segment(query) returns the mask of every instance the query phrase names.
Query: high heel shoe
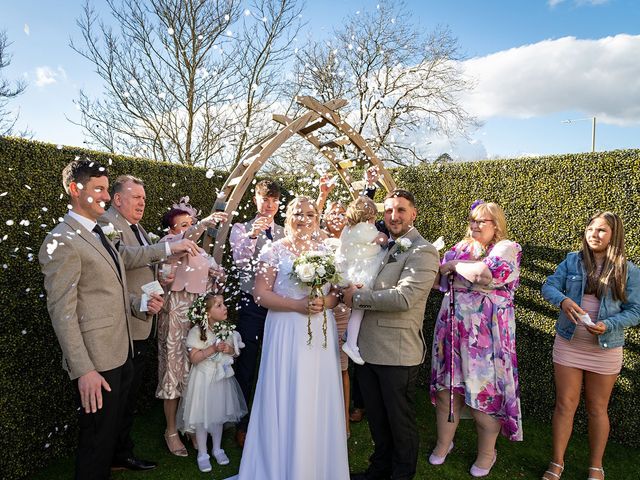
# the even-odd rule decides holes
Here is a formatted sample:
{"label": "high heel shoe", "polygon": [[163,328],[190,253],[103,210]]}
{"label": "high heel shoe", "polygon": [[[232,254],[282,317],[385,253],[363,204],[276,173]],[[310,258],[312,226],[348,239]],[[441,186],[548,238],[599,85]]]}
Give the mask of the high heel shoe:
{"label": "high heel shoe", "polygon": [[[603,468],[599,467],[589,467],[588,470],[591,470],[602,473],[602,477],[604,480],[605,476],[605,473]],[[589,476],[587,480],[601,480],[594,477],[590,476]]]}
{"label": "high heel shoe", "polygon": [[[549,464],[549,468],[556,468],[561,470],[557,473],[554,472],[549,469],[547,469],[544,473],[542,477],[542,480],[556,480],[560,479],[564,469],[564,465],[561,465],[554,462],[550,462]],[[553,479],[549,479],[548,475],[554,476],[553,477]]]}
{"label": "high heel shoe", "polygon": [[440,465],[444,463],[448,455],[452,450],[454,446],[454,442],[451,442],[447,451],[444,456],[439,456],[432,452],[428,460],[431,465]]}
{"label": "high heel shoe", "polygon": [[179,439],[178,432],[176,432],[169,434],[165,431],[164,437],[166,444],[171,454],[181,457],[185,457],[188,456],[188,451]]}
{"label": "high heel shoe", "polygon": [[497,459],[497,451],[494,451],[494,455],[491,463],[489,467],[485,469],[486,468],[483,468],[477,467],[475,463],[472,466],[470,470],[470,474],[474,477],[478,478],[479,477],[483,477],[488,475],[489,474]]}

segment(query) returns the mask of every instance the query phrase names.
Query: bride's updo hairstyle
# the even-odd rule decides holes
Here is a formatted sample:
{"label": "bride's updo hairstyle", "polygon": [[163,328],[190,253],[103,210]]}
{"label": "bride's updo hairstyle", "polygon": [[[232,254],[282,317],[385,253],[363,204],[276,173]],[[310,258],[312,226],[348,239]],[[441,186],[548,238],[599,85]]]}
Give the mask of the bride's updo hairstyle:
{"label": "bride's updo hairstyle", "polygon": [[316,203],[308,197],[304,196],[299,196],[290,201],[286,209],[284,230],[285,228],[285,234],[290,237],[295,237],[296,235],[293,225],[294,216],[301,210],[302,205],[306,203],[311,206],[316,216],[315,227],[313,234],[313,239],[318,235],[319,223],[319,212]]}

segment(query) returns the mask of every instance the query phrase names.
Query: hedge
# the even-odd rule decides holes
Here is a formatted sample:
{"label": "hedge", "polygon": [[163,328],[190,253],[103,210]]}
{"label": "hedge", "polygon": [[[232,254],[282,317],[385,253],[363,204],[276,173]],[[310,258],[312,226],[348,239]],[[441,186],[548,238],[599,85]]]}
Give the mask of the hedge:
{"label": "hedge", "polygon": [[[61,354],[47,314],[42,279],[36,256],[44,236],[66,211],[68,203],[60,182],[60,171],[74,156],[88,156],[108,165],[112,176],[128,173],[142,177],[146,183],[147,204],[143,223],[150,231],[159,226],[161,214],[182,195],[189,195],[193,205],[208,211],[224,178],[219,172],[209,179],[204,170],[16,139],[0,138],[0,267],[0,303],[0,470],[5,478],[22,478],[60,456],[68,456],[76,444],[76,423],[71,384],[61,368]],[[419,213],[416,226],[428,240],[443,235],[449,247],[463,236],[470,203],[477,198],[499,202],[507,213],[511,238],[523,245],[522,283],[516,295],[517,340],[524,415],[550,420],[553,404],[553,385],[551,355],[556,309],[544,302],[539,293],[541,283],[570,250],[577,249],[586,219],[598,209],[611,209],[621,214],[625,223],[628,255],[634,262],[640,259],[640,150],[630,150],[590,154],[433,165],[399,169],[393,173],[399,185],[416,193]],[[636,328],[628,332],[623,369],[610,406],[612,436],[630,446],[640,446],[640,422],[632,412],[638,411],[640,336]],[[429,301],[425,321],[426,338],[430,340],[441,295],[433,294]],[[299,177],[285,179],[285,200],[294,192],[316,193]],[[152,402],[155,385],[154,365],[150,369],[141,408]],[[251,207],[240,210],[240,218],[253,215]],[[584,412],[578,415],[578,430],[584,430]],[[248,192],[242,205],[250,205]]]}

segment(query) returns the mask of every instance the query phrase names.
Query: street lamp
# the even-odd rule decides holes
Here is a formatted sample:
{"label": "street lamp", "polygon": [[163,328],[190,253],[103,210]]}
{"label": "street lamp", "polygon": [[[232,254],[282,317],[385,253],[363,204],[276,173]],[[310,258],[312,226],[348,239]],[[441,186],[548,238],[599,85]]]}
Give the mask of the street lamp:
{"label": "street lamp", "polygon": [[592,123],[592,147],[591,151],[595,153],[595,146],[596,124],[596,117],[594,116],[595,117],[590,117],[575,119],[569,119],[561,121],[561,123],[566,124],[571,124],[575,122],[582,121],[591,121]]}

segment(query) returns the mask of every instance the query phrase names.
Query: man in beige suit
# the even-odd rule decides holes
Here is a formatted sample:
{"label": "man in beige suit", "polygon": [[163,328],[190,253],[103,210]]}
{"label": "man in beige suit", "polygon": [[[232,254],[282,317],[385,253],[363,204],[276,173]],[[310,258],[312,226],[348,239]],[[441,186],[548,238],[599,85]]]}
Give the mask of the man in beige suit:
{"label": "man in beige suit", "polygon": [[[76,461],[75,479],[108,479],[117,435],[121,422],[122,407],[126,401],[133,373],[131,358],[132,351],[130,313],[130,303],[125,274],[125,263],[96,221],[104,212],[105,203],[109,200],[107,170],[94,160],[82,159],[73,161],[64,168],[62,176],[64,188],[68,195],[71,209],[45,239],[39,251],[39,259],[43,273],[49,314],[63,354],[63,366],[78,389],[79,443]],[[163,259],[165,252],[160,248],[138,249],[130,252],[127,267],[141,266]],[[195,245],[184,244],[181,249],[196,254]]]}
{"label": "man in beige suit", "polygon": [[[156,279],[156,267],[151,264],[126,269],[127,286],[131,301],[132,314],[131,319],[131,334],[133,342],[133,365],[134,373],[124,414],[122,429],[119,434],[114,455],[113,466],[134,470],[149,470],[156,466],[155,462],[136,458],[133,453],[134,447],[131,435],[138,392],[144,380],[144,373],[150,352],[149,338],[153,323],[153,316],[159,312],[163,305],[163,300],[160,295],[146,296],[141,287]],[[146,203],[146,196],[143,180],[130,175],[122,175],[117,177],[112,186],[112,199],[110,208],[97,220],[101,226],[111,225],[116,232],[114,242],[126,263],[129,252],[134,250],[126,247],[149,247],[153,243],[144,228],[138,223],[142,220]],[[169,243],[164,243],[165,248],[170,248]]]}
{"label": "man in beige suit", "polygon": [[389,247],[371,291],[352,286],[344,291],[345,304],[365,311],[358,340],[361,355],[366,363],[357,372],[369,420],[369,426],[375,446],[367,473],[352,475],[352,479],[365,480],[410,479],[415,476],[418,454],[418,435],[415,410],[415,388],[419,367],[425,359],[426,345],[422,331],[426,301],[439,266],[439,257],[436,249],[420,235],[413,225],[417,212],[413,195],[405,190],[395,190],[388,195],[384,203],[384,221],[390,235]]}

